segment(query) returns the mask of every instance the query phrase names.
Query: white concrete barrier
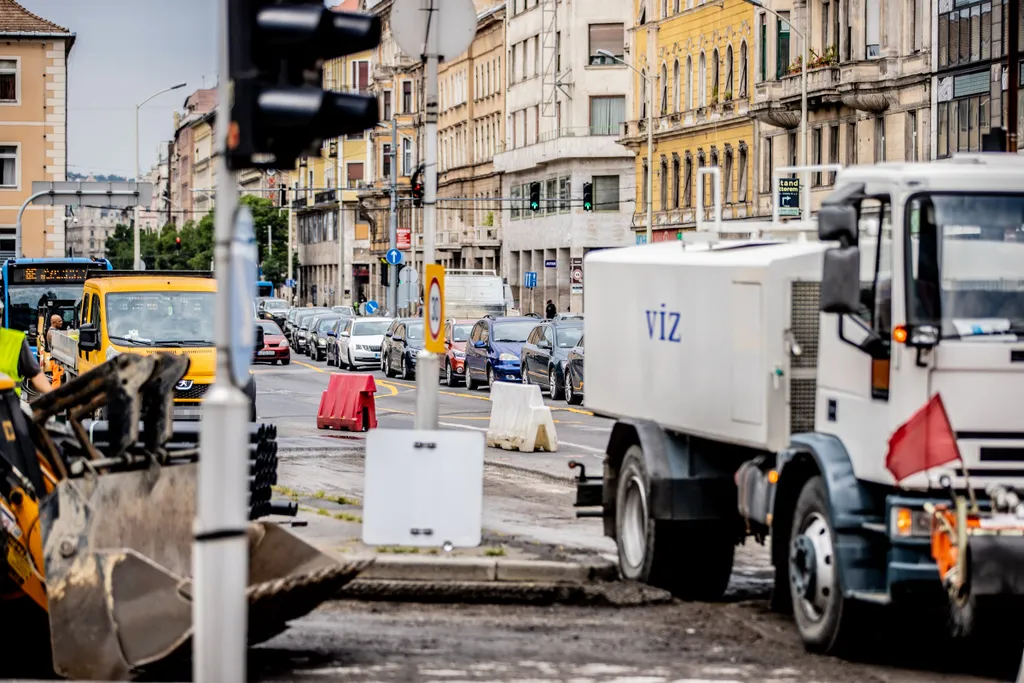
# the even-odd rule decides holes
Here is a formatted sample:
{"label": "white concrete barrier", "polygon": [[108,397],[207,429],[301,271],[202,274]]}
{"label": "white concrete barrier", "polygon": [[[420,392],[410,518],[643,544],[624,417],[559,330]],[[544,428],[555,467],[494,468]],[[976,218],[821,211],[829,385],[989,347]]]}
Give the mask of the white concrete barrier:
{"label": "white concrete barrier", "polygon": [[539,386],[496,382],[491,389],[491,412],[489,425],[486,435],[487,446],[524,452],[532,452],[541,449],[547,452],[557,452],[557,437],[550,407],[544,405]]}

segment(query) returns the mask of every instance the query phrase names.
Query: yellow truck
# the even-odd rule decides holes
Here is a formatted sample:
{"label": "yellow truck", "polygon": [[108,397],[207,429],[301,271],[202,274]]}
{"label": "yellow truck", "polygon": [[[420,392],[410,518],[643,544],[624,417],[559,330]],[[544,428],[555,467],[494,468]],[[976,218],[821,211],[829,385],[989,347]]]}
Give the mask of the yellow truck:
{"label": "yellow truck", "polygon": [[[54,377],[58,383],[81,375],[123,353],[149,355],[158,352],[187,355],[191,361],[187,372],[174,389],[174,420],[198,420],[201,416],[201,401],[214,382],[216,362],[213,318],[216,281],[209,272],[172,271],[141,273],[134,271],[101,271],[86,281],[78,314],[79,329],[52,330],[50,354]],[[247,390],[252,407],[250,417],[255,420],[255,381],[251,378]]]}

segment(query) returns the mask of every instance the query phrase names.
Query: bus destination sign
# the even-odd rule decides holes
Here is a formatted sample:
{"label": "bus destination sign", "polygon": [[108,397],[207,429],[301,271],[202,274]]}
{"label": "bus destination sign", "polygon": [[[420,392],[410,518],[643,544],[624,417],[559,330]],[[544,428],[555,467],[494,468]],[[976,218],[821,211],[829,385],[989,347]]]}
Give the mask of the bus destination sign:
{"label": "bus destination sign", "polygon": [[17,267],[9,268],[8,275],[11,285],[37,283],[80,283],[84,282],[90,269],[96,270],[96,265],[86,264],[70,264],[68,265],[48,265]]}

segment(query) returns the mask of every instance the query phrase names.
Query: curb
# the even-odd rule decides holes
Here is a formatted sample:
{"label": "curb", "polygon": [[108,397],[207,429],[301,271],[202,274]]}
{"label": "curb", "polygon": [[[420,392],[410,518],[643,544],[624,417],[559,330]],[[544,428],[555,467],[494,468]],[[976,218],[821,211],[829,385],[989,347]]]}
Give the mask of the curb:
{"label": "curb", "polygon": [[578,584],[595,581],[617,581],[618,569],[616,565],[603,559],[590,563],[560,562],[550,561],[478,558],[445,558],[435,559],[419,557],[379,557],[358,576],[357,582],[388,581],[447,583],[489,583]]}

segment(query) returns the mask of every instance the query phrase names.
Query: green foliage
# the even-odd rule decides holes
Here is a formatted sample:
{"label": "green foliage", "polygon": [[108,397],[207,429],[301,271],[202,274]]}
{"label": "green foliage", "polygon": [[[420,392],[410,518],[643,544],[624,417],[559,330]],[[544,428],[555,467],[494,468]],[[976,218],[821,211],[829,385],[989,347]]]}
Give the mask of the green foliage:
{"label": "green foliage", "polygon": [[[210,270],[213,258],[214,216],[212,212],[197,222],[189,221],[179,228],[172,224],[165,225],[159,232],[141,232],[140,247],[143,260],[149,270]],[[240,198],[240,203],[248,207],[252,213],[264,279],[281,285],[287,274],[287,213],[280,210],[268,199],[247,195]],[[106,242],[106,256],[116,269],[130,270],[133,266],[134,233],[129,226],[118,225]],[[272,240],[272,255],[267,248],[268,227]],[[298,260],[296,256],[292,267],[298,268]],[[180,238],[180,249],[176,244],[176,238]]]}

